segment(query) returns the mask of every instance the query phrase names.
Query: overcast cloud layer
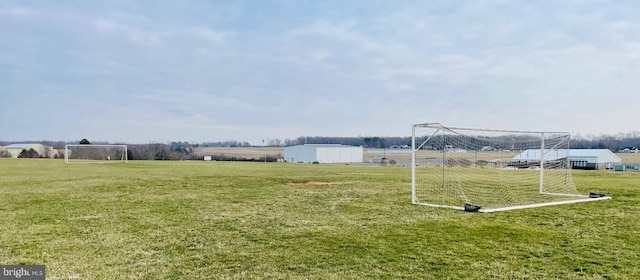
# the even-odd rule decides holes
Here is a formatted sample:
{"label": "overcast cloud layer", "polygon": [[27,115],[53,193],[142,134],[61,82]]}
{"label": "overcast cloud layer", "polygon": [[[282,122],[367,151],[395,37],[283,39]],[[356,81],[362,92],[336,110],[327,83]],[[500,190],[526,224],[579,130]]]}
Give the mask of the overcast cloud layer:
{"label": "overcast cloud layer", "polygon": [[240,140],[258,144],[264,138],[294,138],[302,135],[341,136],[409,136],[412,123],[437,122],[453,126],[564,131],[577,133],[612,134],[640,129],[640,1],[257,1],[0,1],[0,140],[90,140],[137,142]]}

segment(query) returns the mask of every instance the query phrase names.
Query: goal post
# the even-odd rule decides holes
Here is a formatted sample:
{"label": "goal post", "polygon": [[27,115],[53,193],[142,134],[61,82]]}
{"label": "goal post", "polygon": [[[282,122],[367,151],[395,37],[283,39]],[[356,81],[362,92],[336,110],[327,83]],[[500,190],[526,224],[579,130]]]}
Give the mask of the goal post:
{"label": "goal post", "polygon": [[107,145],[85,144],[67,144],[65,146],[64,159],[67,164],[74,162],[128,162],[128,152],[127,145]]}
{"label": "goal post", "polygon": [[437,123],[426,123],[412,125],[412,171],[411,186],[412,203],[426,206],[450,208],[468,211],[492,212],[611,199],[609,196],[594,194],[587,195],[579,193],[573,181],[571,171],[572,161],[570,155],[570,133],[562,132],[529,131],[449,127]]}

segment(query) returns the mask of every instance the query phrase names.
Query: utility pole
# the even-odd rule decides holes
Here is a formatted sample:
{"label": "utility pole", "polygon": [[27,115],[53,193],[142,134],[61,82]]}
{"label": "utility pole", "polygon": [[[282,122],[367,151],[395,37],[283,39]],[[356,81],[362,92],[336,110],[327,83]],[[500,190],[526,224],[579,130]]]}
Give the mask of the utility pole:
{"label": "utility pole", "polygon": [[265,148],[264,153],[265,153],[264,156],[264,161],[266,164],[267,160],[267,153],[265,143],[265,139],[262,139],[263,147],[264,150]]}

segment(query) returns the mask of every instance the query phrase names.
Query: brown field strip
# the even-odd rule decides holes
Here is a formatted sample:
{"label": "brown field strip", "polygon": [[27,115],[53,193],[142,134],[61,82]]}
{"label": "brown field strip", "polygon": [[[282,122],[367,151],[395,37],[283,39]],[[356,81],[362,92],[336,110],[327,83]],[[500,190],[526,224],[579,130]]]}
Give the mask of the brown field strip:
{"label": "brown field strip", "polygon": [[[473,160],[491,160],[498,159],[502,160],[511,159],[518,154],[514,152],[469,152],[467,153],[447,153],[447,156],[451,158],[457,158]],[[364,157],[364,161],[369,161],[375,158],[379,158],[384,157],[390,160],[402,161],[411,160],[411,153],[400,153],[402,154],[392,152],[388,153],[368,153],[365,149]],[[442,158],[443,154],[437,151],[422,151],[418,153],[418,158]]]}
{"label": "brown field strip", "polygon": [[257,158],[265,157],[265,153],[268,156],[273,156],[284,157],[284,147],[206,147],[204,148],[200,148],[199,154],[203,156],[208,155],[222,155],[232,157]]}
{"label": "brown field strip", "polygon": [[[220,155],[250,158],[260,158],[265,155],[283,157],[284,155],[284,147],[208,147],[200,149],[199,155]],[[482,160],[503,159],[510,159],[518,154],[514,152],[481,152],[477,153],[470,152],[466,153],[451,153],[450,155],[457,158],[462,158]],[[385,157],[389,160],[411,160],[411,153],[402,153],[402,154],[390,152],[376,153],[369,153],[365,148],[364,157],[364,161],[367,162],[375,158]],[[640,153],[615,153],[622,159],[623,163],[640,163]],[[439,158],[443,155],[436,151],[425,151],[420,153],[420,157],[425,158]]]}
{"label": "brown field strip", "polygon": [[617,153],[615,154],[621,158],[623,163],[640,163],[640,153]]}

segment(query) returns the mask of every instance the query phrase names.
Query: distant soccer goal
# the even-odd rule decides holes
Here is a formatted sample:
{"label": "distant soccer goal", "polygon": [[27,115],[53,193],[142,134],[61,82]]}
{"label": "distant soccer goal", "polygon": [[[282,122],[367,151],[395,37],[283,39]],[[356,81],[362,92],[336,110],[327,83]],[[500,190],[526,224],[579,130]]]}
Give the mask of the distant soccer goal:
{"label": "distant soccer goal", "polygon": [[128,162],[127,153],[127,145],[97,145],[71,144],[65,145],[65,163],[86,162]]}
{"label": "distant soccer goal", "polygon": [[547,132],[447,127],[438,123],[413,124],[412,139],[412,203],[426,206],[441,207],[470,211],[491,212],[611,199],[611,197],[594,193],[587,195],[578,192],[572,178],[569,151],[570,134],[565,132]]}

